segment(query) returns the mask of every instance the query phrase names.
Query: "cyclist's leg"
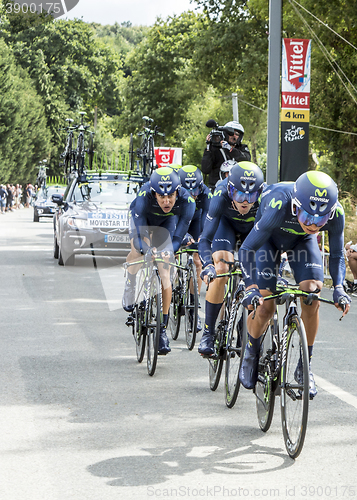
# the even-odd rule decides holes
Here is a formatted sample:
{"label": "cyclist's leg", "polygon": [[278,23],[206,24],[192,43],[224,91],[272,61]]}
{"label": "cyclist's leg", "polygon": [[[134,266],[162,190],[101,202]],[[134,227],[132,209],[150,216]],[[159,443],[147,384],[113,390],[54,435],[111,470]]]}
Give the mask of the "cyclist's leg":
{"label": "cyclist's leg", "polygon": [[[206,293],[205,314],[205,321],[204,330],[198,350],[202,354],[210,355],[214,353],[213,342],[214,342],[215,324],[224,299],[225,287],[228,278],[218,278],[211,283]],[[212,245],[212,256],[217,274],[223,274],[229,271],[229,266],[220,260],[233,261],[234,250],[236,241],[236,234],[234,229],[227,220],[221,219],[220,225],[215,235]]]}
{"label": "cyclist's leg", "polygon": [[[296,282],[299,283],[299,288],[307,292],[315,292],[322,289],[324,277],[323,272],[323,264],[316,237],[309,235],[292,250],[288,252],[289,263],[294,273]],[[301,315],[305,328],[308,345],[309,355],[309,362],[311,362],[313,348],[319,325],[319,301],[313,301],[311,305],[307,305],[301,299]],[[317,393],[313,375],[310,367],[310,398],[313,398]],[[297,367],[296,377],[302,376],[299,372],[299,367]]]}
{"label": "cyclist's leg", "polygon": [[[171,351],[166,331],[169,311],[172,295],[172,286],[170,278],[170,266],[165,269],[167,264],[159,263],[158,267],[161,279],[162,289],[163,326],[161,326],[159,344],[159,354],[166,354]],[[161,252],[168,252],[172,255],[173,254],[172,237],[175,227],[175,217],[171,217],[166,219],[163,224],[152,229],[152,246],[156,248],[159,255]]]}
{"label": "cyclist's leg", "polygon": [[[122,301],[122,304],[125,311],[130,312],[134,309],[136,279],[136,275],[142,265],[140,264],[136,265],[133,265],[128,268]],[[126,263],[132,263],[141,260],[142,256],[140,252],[135,248],[134,243],[134,239],[136,232],[132,217],[129,215],[129,233],[131,249],[126,259]],[[147,235],[143,237],[143,239],[147,245],[150,245],[150,240]]]}
{"label": "cyclist's leg", "polygon": [[[258,366],[260,346],[260,338],[266,329],[268,324],[274,313],[275,306],[274,301],[266,301],[257,307],[254,319],[252,314],[248,315],[247,324],[248,339],[239,373],[239,378],[243,386],[248,389],[253,389],[256,383],[258,374]],[[271,291],[275,289],[280,261],[280,251],[278,251],[272,241],[269,241],[256,252],[256,268],[257,284],[263,297],[271,294]]]}

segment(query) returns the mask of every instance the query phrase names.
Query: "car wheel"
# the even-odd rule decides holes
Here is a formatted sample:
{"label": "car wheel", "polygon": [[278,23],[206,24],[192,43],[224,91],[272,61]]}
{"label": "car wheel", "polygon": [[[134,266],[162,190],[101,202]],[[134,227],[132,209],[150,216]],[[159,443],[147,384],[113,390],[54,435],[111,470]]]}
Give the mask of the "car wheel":
{"label": "car wheel", "polygon": [[59,249],[58,264],[61,266],[73,266],[75,263],[75,254],[63,255],[61,249]]}
{"label": "car wheel", "polygon": [[54,236],[54,242],[53,255],[55,259],[58,259],[59,257],[59,247],[58,245],[56,236]]}

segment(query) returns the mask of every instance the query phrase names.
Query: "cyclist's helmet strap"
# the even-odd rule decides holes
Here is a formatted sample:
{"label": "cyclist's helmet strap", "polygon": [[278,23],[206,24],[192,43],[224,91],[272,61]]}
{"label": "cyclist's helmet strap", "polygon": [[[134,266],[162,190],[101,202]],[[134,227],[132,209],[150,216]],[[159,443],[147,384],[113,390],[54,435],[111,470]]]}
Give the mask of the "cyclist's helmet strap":
{"label": "cyclist's helmet strap", "polygon": [[181,168],[178,173],[180,178],[181,184],[185,189],[189,190],[192,195],[196,196],[202,191],[203,187],[203,177],[201,172],[199,168],[193,165],[186,165]]}
{"label": "cyclist's helmet strap", "polygon": [[262,171],[256,164],[246,161],[238,163],[232,167],[229,173],[227,187],[228,195],[233,201],[237,192],[248,194],[246,195],[256,192],[260,193],[262,191],[264,183],[264,177]]}
{"label": "cyclist's helmet strap", "polygon": [[155,192],[161,195],[168,195],[174,193],[175,191],[179,191],[180,185],[181,185],[179,176],[174,170],[169,167],[162,167],[152,172],[150,179],[150,189]]}
{"label": "cyclist's helmet strap", "polygon": [[329,214],[333,216],[337,204],[338,192],[337,186],[331,177],[324,172],[316,171],[308,171],[299,176],[299,177],[294,184],[292,196],[292,212],[295,216],[300,208],[312,216],[319,217]]}

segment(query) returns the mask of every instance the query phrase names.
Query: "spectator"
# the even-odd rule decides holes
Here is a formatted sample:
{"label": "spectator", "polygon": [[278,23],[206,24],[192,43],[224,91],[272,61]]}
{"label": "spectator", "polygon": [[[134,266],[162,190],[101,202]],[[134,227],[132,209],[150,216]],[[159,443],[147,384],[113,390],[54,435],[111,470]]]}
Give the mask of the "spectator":
{"label": "spectator", "polygon": [[7,201],[7,192],[4,185],[0,185],[0,204],[1,214],[4,214],[5,212],[6,205]]}
{"label": "spectator", "polygon": [[13,192],[13,188],[12,184],[7,184],[6,190],[7,192],[7,198],[6,207],[6,211],[13,211],[13,207],[12,209],[14,197]]}
{"label": "spectator", "polygon": [[352,240],[345,245],[346,256],[348,263],[350,269],[353,276],[354,280],[353,282],[346,279],[346,290],[350,293],[357,292],[357,244],[352,244]]}
{"label": "spectator", "polygon": [[247,145],[241,142],[244,135],[244,127],[236,121],[232,121],[225,124],[225,126],[234,129],[234,135],[230,136],[224,132],[223,134],[222,141],[214,142],[210,133],[206,139],[207,146],[202,157],[201,166],[202,173],[209,175],[208,185],[212,192],[213,191],[218,180],[221,180],[220,173],[220,168],[223,162],[230,160],[234,160],[237,162],[251,160],[251,156]]}

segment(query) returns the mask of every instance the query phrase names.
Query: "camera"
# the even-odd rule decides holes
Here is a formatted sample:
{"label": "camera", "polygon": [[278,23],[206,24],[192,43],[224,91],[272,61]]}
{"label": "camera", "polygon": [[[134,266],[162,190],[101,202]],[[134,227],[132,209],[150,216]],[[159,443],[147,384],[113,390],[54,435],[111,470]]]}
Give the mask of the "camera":
{"label": "camera", "polygon": [[234,129],[229,127],[220,126],[215,120],[211,119],[206,122],[206,126],[212,129],[209,135],[209,139],[208,144],[211,144],[216,147],[221,147],[221,141],[225,141],[229,138],[227,136],[234,136]]}

